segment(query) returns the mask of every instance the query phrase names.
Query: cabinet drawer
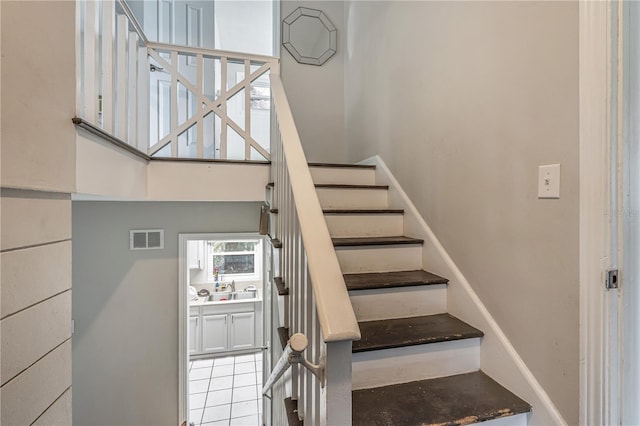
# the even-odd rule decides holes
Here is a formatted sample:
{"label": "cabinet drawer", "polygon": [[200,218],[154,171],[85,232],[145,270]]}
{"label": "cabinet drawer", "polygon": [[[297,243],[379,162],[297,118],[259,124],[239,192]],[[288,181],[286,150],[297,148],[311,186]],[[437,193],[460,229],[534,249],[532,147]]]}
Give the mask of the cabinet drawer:
{"label": "cabinet drawer", "polygon": [[246,303],[231,303],[227,304],[207,305],[201,307],[202,311],[202,315],[216,314],[227,313],[252,312],[254,311],[254,302],[250,302]]}

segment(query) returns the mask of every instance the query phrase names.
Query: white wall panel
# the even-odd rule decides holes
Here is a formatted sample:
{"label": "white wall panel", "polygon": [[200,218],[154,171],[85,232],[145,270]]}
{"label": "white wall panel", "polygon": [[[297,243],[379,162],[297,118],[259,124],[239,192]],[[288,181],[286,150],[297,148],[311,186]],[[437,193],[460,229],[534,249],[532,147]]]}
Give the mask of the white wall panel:
{"label": "white wall panel", "polygon": [[1,177],[3,186],[67,192],[72,192],[75,187],[75,129],[70,119],[76,114],[76,66],[75,1],[34,2],[3,1],[1,29],[2,35],[2,61],[1,78],[2,82]]}
{"label": "white wall panel", "polygon": [[147,161],[108,143],[99,140],[94,136],[80,131],[77,138],[77,192],[81,194],[88,194],[126,199],[135,199],[142,200],[146,199],[147,181]]}
{"label": "white wall panel", "polygon": [[71,384],[71,341],[67,341],[50,353],[27,370],[0,388],[1,411],[0,420],[1,425],[27,425],[35,421]]}
{"label": "white wall panel", "polygon": [[1,242],[1,249],[3,250],[69,239],[71,235],[71,203],[69,194],[55,194],[30,191],[25,191],[2,189],[1,220],[2,235]]}
{"label": "white wall panel", "polygon": [[60,426],[72,424],[72,389],[68,389],[34,422],[32,426],[49,426],[53,425]]}
{"label": "white wall panel", "polygon": [[71,272],[71,241],[0,253],[0,275],[2,283],[0,291],[0,317],[4,317],[17,311],[70,288],[72,283]]}
{"label": "white wall panel", "polygon": [[68,291],[2,320],[0,324],[2,358],[0,365],[0,374],[3,385],[31,365],[48,352],[71,336],[71,292]]}
{"label": "white wall panel", "polygon": [[155,161],[149,164],[148,171],[149,190],[148,195],[148,200],[174,200],[185,201],[189,200],[244,201],[262,201],[265,197],[265,187],[269,180],[269,165],[265,164],[250,165],[244,164],[220,163],[174,162]]}

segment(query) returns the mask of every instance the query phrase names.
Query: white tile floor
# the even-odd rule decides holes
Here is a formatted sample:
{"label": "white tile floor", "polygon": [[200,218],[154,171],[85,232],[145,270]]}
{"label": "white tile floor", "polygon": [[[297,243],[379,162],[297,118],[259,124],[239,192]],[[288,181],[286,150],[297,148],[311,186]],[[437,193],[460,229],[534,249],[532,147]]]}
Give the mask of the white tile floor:
{"label": "white tile floor", "polygon": [[221,425],[230,426],[240,425],[261,426],[262,402],[260,397],[262,385],[262,352],[252,354],[219,358],[203,359],[190,362],[189,367],[189,422],[197,426],[217,426]]}

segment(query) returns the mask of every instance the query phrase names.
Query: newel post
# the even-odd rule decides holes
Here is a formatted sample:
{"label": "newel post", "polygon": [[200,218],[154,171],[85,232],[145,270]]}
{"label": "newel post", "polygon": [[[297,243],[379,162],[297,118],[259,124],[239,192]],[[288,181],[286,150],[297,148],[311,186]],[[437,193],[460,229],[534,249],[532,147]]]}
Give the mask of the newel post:
{"label": "newel post", "polygon": [[325,372],[326,382],[324,388],[321,389],[322,396],[321,401],[321,424],[334,426],[343,425],[351,425],[352,415],[352,362],[351,358],[352,352],[352,341],[348,341],[329,342],[324,345],[325,349]]}

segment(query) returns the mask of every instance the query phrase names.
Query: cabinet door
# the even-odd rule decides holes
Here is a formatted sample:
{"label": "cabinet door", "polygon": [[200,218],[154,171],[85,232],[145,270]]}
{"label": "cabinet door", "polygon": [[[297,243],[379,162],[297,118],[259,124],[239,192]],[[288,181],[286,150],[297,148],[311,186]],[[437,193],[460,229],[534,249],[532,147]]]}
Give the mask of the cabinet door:
{"label": "cabinet door", "polygon": [[219,315],[208,315],[202,316],[202,352],[217,352],[227,350],[227,314],[221,314]]}
{"label": "cabinet door", "polygon": [[188,334],[188,342],[189,354],[195,354],[200,352],[200,334],[199,320],[199,316],[189,317]]}
{"label": "cabinet door", "polygon": [[255,345],[255,312],[247,312],[245,313],[239,313],[231,314],[231,349],[235,350],[238,349],[253,348]]}
{"label": "cabinet door", "polygon": [[197,269],[201,270],[204,269],[204,241],[187,241],[187,253],[188,269]]}

